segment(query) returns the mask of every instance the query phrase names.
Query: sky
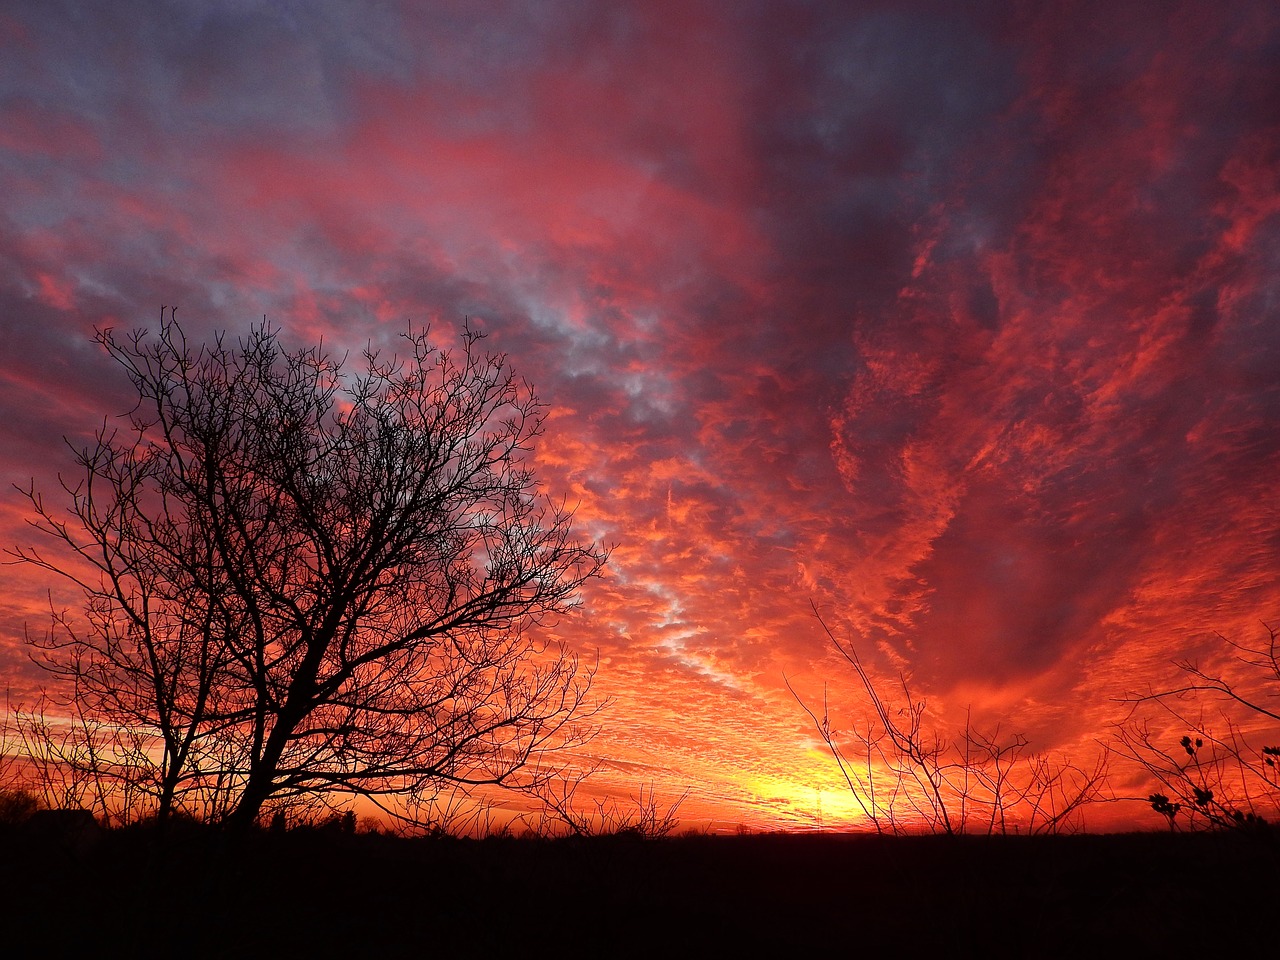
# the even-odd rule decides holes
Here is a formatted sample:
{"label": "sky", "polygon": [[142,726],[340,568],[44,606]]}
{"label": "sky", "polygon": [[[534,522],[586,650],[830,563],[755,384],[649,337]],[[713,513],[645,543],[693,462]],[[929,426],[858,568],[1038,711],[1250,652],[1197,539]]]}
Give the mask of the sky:
{"label": "sky", "polygon": [[[547,490],[577,504],[578,529],[613,546],[609,568],[557,630],[572,648],[599,660],[595,690],[612,699],[596,742],[599,796],[682,795],[684,821],[775,830],[838,821],[853,810],[793,690],[843,723],[863,711],[856,682],[814,612],[888,685],[903,674],[941,726],[963,718],[1024,733],[1036,749],[1087,760],[1108,740],[1126,691],[1176,678],[1175,658],[1227,666],[1218,634],[1252,642],[1280,610],[1280,9],[1270,2],[521,2],[17,2],[0,8],[0,544],[31,543],[15,484],[54,489],[74,443],[130,406],[128,384],[91,340],[95,327],[154,327],[167,304],[195,339],[269,318],[295,343],[391,344],[410,320],[449,340],[469,317],[549,406],[534,465]],[[36,571],[0,566],[0,674],[20,693],[39,679],[21,643],[53,586]]]}

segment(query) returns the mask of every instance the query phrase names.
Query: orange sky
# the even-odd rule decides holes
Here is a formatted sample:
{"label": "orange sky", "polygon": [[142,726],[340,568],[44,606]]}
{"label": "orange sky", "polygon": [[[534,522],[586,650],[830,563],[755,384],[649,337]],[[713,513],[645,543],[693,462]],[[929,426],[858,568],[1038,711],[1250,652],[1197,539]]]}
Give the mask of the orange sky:
{"label": "orange sky", "polygon": [[[1113,698],[1171,677],[1174,657],[1217,657],[1214,632],[1252,641],[1280,609],[1280,16],[1272,2],[1046,3],[333,3],[235,6],[180,3],[9,5],[0,22],[0,481],[52,487],[72,443],[129,406],[127,385],[90,340],[93,327],[153,325],[166,303],[195,337],[269,316],[292,341],[390,345],[409,317],[450,338],[469,314],[552,409],[537,465],[549,491],[577,500],[581,530],[616,546],[608,572],[558,630],[577,650],[601,658],[596,689],[614,699],[597,742],[599,792],[625,797],[650,784],[669,797],[688,790],[684,819],[764,828],[838,822],[853,809],[784,680],[818,703],[826,680],[836,717],[859,715],[855,679],[830,649],[810,602],[883,679],[905,670],[944,724],[964,714],[1026,733],[1035,747],[1088,759],[1123,712]],[[21,645],[24,621],[38,622],[47,582],[26,569],[0,568],[0,671],[19,693],[39,680]],[[28,544],[20,498],[0,494],[0,542]],[[1140,803],[1100,812],[1098,820],[1151,819]]]}

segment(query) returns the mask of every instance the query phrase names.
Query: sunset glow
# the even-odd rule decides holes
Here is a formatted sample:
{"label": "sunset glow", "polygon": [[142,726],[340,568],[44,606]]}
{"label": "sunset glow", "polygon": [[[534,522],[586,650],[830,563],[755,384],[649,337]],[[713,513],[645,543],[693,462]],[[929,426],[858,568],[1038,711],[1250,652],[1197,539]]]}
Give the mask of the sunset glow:
{"label": "sunset glow", "polygon": [[[0,547],[34,543],[17,485],[56,494],[86,436],[130,406],[129,382],[91,340],[95,327],[155,327],[164,304],[197,339],[269,318],[292,344],[322,341],[336,353],[395,344],[411,320],[449,344],[470,321],[549,407],[533,463],[548,494],[577,504],[576,529],[613,549],[575,614],[545,629],[597,666],[595,692],[611,700],[584,765],[600,762],[591,795],[626,800],[643,787],[682,804],[683,823],[760,830],[866,825],[797,695],[841,730],[865,720],[860,685],[813,611],[891,688],[904,673],[936,724],[1022,732],[1035,750],[1090,761],[1126,712],[1117,697],[1176,677],[1175,659],[1233,668],[1217,634],[1252,642],[1280,613],[1280,12],[1266,0],[1159,5],[1088,2],[573,3],[10,3],[0,18]],[[0,566],[0,675],[16,700],[43,682],[22,641],[77,595],[28,567]],[[1149,806],[1127,801],[1088,813],[1089,826],[1153,825]],[[1143,796],[1139,772],[1112,766],[1116,795]]]}

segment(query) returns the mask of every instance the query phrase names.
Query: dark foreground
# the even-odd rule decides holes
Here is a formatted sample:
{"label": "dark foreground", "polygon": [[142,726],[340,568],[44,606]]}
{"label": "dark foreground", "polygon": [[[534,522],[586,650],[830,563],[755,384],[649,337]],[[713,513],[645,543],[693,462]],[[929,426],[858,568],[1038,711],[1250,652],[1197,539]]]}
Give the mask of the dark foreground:
{"label": "dark foreground", "polygon": [[318,832],[266,833],[235,843],[218,834],[190,830],[161,842],[151,831],[116,831],[72,840],[9,830],[0,835],[0,912],[5,944],[31,943],[33,956],[144,957],[583,957],[754,956],[1213,957],[1243,951],[1268,954],[1280,944],[1280,839],[1271,835],[1097,835],[1050,838],[889,838],[822,836],[701,836],[648,840],[626,837],[579,840],[412,840]]}

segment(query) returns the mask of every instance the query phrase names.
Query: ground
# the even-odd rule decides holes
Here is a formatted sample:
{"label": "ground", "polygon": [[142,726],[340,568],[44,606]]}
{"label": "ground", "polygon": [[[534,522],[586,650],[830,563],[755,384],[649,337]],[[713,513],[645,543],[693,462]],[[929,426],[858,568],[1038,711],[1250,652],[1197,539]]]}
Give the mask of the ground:
{"label": "ground", "polygon": [[408,839],[314,831],[255,835],[242,841],[190,828],[166,839],[141,829],[61,837],[8,828],[0,836],[0,923],[48,955],[204,957],[351,957],[502,956],[607,957],[899,955],[944,957],[1215,956],[1274,948],[1280,929],[1280,841],[1276,833],[1176,835],[1144,834],[982,838],[759,835],[567,840],[495,839]]}

